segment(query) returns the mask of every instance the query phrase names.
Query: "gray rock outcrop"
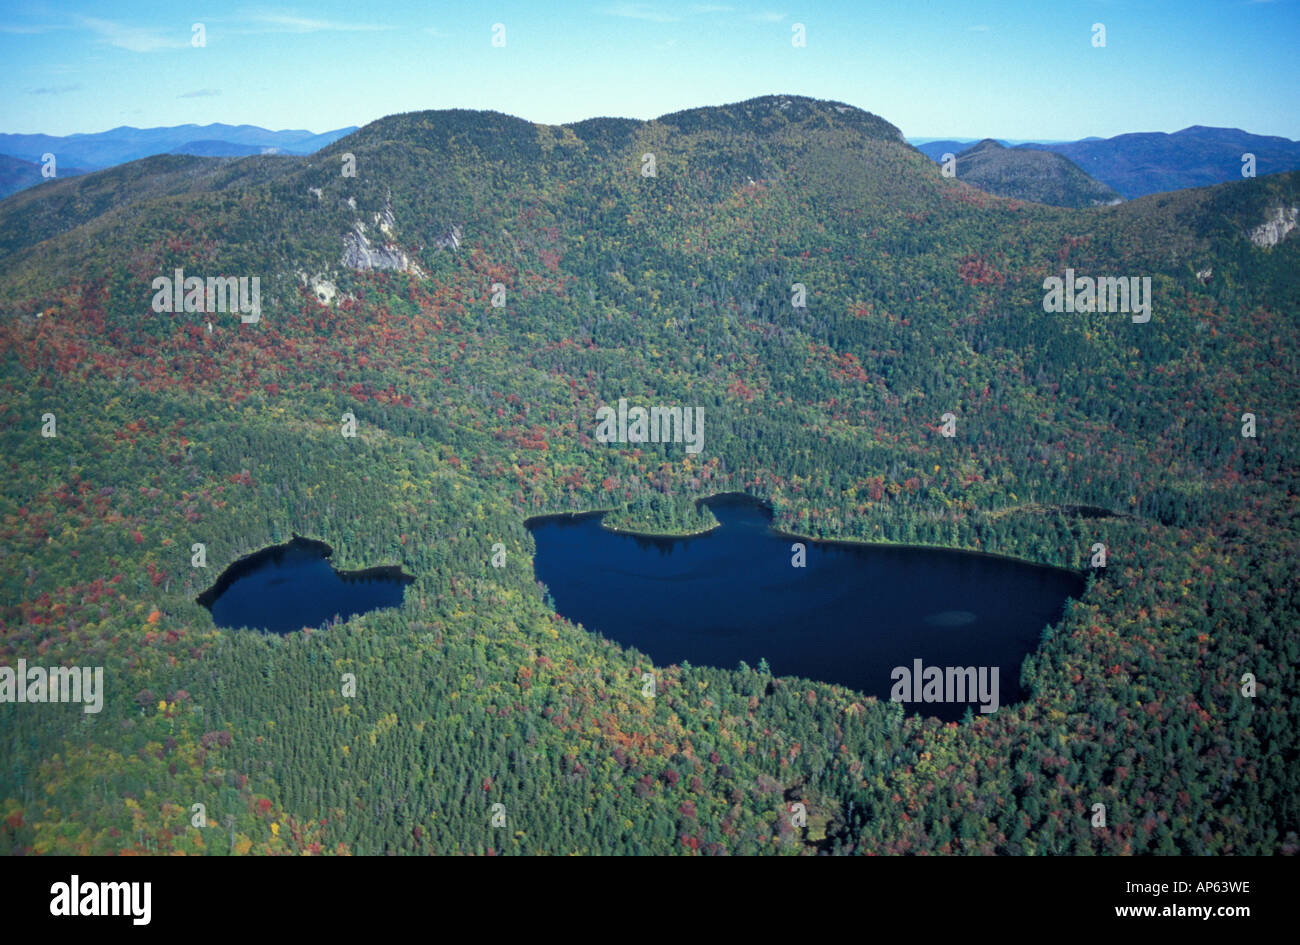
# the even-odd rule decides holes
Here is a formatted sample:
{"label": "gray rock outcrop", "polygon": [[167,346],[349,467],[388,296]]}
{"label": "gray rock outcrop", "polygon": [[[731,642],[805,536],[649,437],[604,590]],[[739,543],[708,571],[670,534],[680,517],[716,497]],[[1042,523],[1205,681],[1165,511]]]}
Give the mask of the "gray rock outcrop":
{"label": "gray rock outcrop", "polygon": [[1247,235],[1251,242],[1260,247],[1267,248],[1274,246],[1283,239],[1298,226],[1297,219],[1300,214],[1300,208],[1293,206],[1289,208],[1278,206],[1264,222],[1250,231]]}

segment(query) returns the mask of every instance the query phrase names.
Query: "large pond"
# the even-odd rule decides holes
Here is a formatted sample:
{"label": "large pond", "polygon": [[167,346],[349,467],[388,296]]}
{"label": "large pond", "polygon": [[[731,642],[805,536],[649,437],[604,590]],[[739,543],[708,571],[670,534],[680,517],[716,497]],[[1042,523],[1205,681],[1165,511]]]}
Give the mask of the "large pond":
{"label": "large pond", "polygon": [[295,535],[288,544],[273,546],[238,560],[222,573],[214,586],[198,597],[197,602],[209,609],[216,625],[229,628],[250,627],[281,634],[350,617],[381,608],[401,606],[406,586],[415,579],[394,567],[378,567],[362,571],[338,572],[328,562],[332,551],[328,544]]}
{"label": "large pond", "polygon": [[721,527],[700,536],[674,538],[621,534],[602,527],[600,514],[540,517],[527,522],[536,544],[535,575],[548,589],[559,613],[588,629],[647,654],[660,666],[684,661],[734,669],[742,660],[753,668],[764,658],[773,672],[840,684],[904,704],[905,709],[948,720],[961,718],[968,708],[978,714],[1018,701],[1021,660],[1039,644],[1043,630],[1061,617],[1066,598],[1080,596],[1086,584],[1080,573],[991,555],[927,548],[804,541],[804,567],[794,567],[796,539],[772,531],[770,510],[748,497],[729,495],[706,499]]}

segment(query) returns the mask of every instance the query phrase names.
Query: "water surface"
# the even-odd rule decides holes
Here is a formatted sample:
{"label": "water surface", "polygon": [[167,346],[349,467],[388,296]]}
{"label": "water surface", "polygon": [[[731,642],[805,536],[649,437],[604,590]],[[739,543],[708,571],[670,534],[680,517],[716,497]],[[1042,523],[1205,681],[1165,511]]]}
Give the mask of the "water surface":
{"label": "water surface", "polygon": [[289,543],[271,547],[238,560],[223,572],[214,586],[196,600],[211,611],[215,624],[226,628],[251,627],[282,634],[383,608],[401,606],[406,585],[415,579],[394,567],[379,567],[361,571],[337,572],[327,560],[333,551],[328,544],[295,535]]}
{"label": "water surface", "polygon": [[[1086,581],[1076,572],[989,555],[937,549],[806,541],[806,568],[792,567],[792,539],[771,531],[769,510],[746,497],[723,496],[707,500],[722,527],[699,537],[673,538],[619,534],[600,526],[600,514],[537,518],[527,523],[536,544],[535,575],[548,589],[559,613],[593,631],[647,654],[659,665],[690,662],[734,669],[741,660],[752,667],[765,658],[774,674],[799,676],[845,685],[887,700],[894,685],[893,668],[915,666],[998,667],[1001,706],[1019,699],[1019,669],[1024,656],[1038,645],[1044,628],[1060,619],[1066,598],[1080,596]],[[961,718],[968,704],[916,702],[904,708],[945,719]]]}

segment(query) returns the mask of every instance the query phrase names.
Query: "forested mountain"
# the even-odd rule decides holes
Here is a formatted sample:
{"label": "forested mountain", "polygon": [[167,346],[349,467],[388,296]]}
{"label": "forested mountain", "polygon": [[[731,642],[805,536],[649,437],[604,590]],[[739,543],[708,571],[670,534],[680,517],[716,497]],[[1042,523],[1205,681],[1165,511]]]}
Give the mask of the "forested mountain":
{"label": "forested mountain", "polygon": [[[256,126],[213,123],[206,125],[191,124],[151,128],[119,127],[102,132],[65,135],[0,133],[0,152],[39,162],[44,151],[55,153],[61,162],[91,169],[99,169],[171,151],[195,142],[223,142],[230,145],[272,149],[298,154],[311,153],[356,130],[351,126],[317,134],[307,130],[271,130]],[[243,152],[232,151],[227,156],[235,156]]]}
{"label": "forested mountain", "polygon": [[39,134],[0,134],[0,198],[42,182],[41,165],[47,155],[54,155],[57,177],[70,177],[160,154],[179,154],[203,156],[240,157],[265,153],[309,154],[355,130],[349,127],[319,134],[304,130],[273,131],[250,125],[233,126],[215,123],[204,126],[193,125],[140,129],[126,126],[99,133],[58,136]]}
{"label": "forested mountain", "polygon": [[[1241,180],[1244,155],[1253,155],[1255,177],[1300,169],[1300,142],[1276,136],[1255,135],[1238,129],[1193,126],[1171,134],[1156,132],[1123,134],[1110,138],[1091,137],[1069,142],[1019,142],[1011,147],[1017,151],[1050,152],[1066,157],[1094,179],[1111,188],[1125,198]],[[917,144],[916,148],[938,163],[945,153],[957,154],[973,145],[953,140],[937,140]]]}
{"label": "forested mountain", "polygon": [[[0,435],[6,483],[0,502],[0,661],[105,667],[103,712],[62,704],[0,704],[0,849],[36,853],[1278,853],[1300,845],[1297,445],[1300,307],[1300,177],[1290,172],[1075,211],[1000,198],[948,178],[883,119],[845,104],[779,95],[642,122],[609,118],[545,127],[488,111],[413,112],[375,122],[309,156],[155,157],[19,193],[0,203]],[[689,529],[694,498],[732,489],[769,501],[778,527],[801,535],[977,548],[1090,571],[1089,586],[1024,664],[1024,701],[947,725],[838,686],[741,667],[660,666],[562,619],[534,579],[527,516],[612,507],[609,524]],[[283,637],[217,629],[196,599],[233,560],[296,533],[329,542],[340,570],[395,564],[416,577],[402,607]],[[703,406],[709,419],[703,452],[595,441],[596,408],[619,400]],[[261,279],[261,314],[155,311],[153,281],[177,271]],[[1150,321],[1115,312],[1045,312],[1044,280],[1066,274],[1151,279]],[[808,826],[791,824],[791,802],[806,803]],[[358,419],[358,437],[339,435],[345,413]],[[655,674],[657,697],[643,697],[642,672]]]}
{"label": "forested mountain", "polygon": [[1088,176],[1067,158],[1051,152],[1008,148],[990,139],[986,139],[955,154],[953,168],[955,175],[970,185],[991,194],[1063,207],[1089,207],[1118,203],[1121,199],[1112,189]]}
{"label": "forested mountain", "polygon": [[[0,153],[0,198],[40,183],[47,179],[42,174],[42,168],[40,164],[19,159]],[[75,176],[85,173],[83,169],[67,168],[62,171],[63,176]]]}
{"label": "forested mountain", "polygon": [[1178,189],[1203,186],[1241,179],[1245,154],[1254,155],[1253,173],[1261,176],[1300,169],[1300,142],[1280,137],[1250,134],[1239,129],[1192,126],[1171,134],[1155,132],[1125,134],[1105,139],[1093,138],[1072,142],[1040,144],[1020,144],[1017,148],[1050,151],[1067,157],[1090,175],[1128,198]]}
{"label": "forested mountain", "polygon": [[280,148],[233,143],[215,139],[206,139],[187,142],[168,149],[167,153],[201,156],[218,156],[239,157],[267,153],[282,153]]}
{"label": "forested mountain", "polygon": [[908,139],[911,144],[928,157],[941,164],[944,153],[951,153],[955,155],[984,141],[993,141],[1005,147],[1011,147],[1034,142],[1028,142],[1003,139],[917,139]]}

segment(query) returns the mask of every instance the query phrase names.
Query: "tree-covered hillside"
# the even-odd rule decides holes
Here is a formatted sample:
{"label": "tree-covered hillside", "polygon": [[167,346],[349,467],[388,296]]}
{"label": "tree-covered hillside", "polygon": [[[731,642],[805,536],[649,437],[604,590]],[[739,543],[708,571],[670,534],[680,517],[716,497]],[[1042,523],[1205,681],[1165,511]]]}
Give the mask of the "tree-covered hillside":
{"label": "tree-covered hillside", "polygon": [[992,194],[1056,206],[1077,208],[1109,205],[1120,202],[1120,196],[1109,187],[1090,177],[1065,156],[1049,151],[1006,147],[991,139],[986,139],[955,154],[951,171],[966,183]]}
{"label": "tree-covered hillside", "polygon": [[[1268,246],[1255,228],[1300,203],[1300,177],[1289,173],[1077,211],[1003,200],[948,178],[883,119],[842,104],[781,95],[642,122],[603,118],[555,128],[482,111],[419,112],[378,120],[309,157],[158,157],[39,187],[0,202],[0,664],[104,666],[107,693],[98,715],[67,704],[0,704],[0,849],[14,853],[1281,853],[1300,846],[1297,445],[1300,308],[1300,239],[1293,233]],[[945,725],[844,688],[737,667],[658,666],[559,617],[533,575],[529,515],[613,507],[609,525],[695,531],[694,498],[742,490],[773,505],[777,527],[802,535],[973,548],[1092,571],[1088,588],[1024,665],[1027,700]],[[236,558],[295,533],[329,542],[340,570],[393,564],[416,576],[402,607],[283,637],[218,629],[195,599]],[[596,409],[619,400],[703,408],[705,448],[597,442]],[[184,275],[259,277],[262,314],[155,311],[154,279]],[[1151,279],[1151,314],[1044,311],[1045,278],[1076,275]],[[656,698],[643,697],[642,672],[656,675]],[[807,805],[807,826],[792,825],[793,802]]]}

